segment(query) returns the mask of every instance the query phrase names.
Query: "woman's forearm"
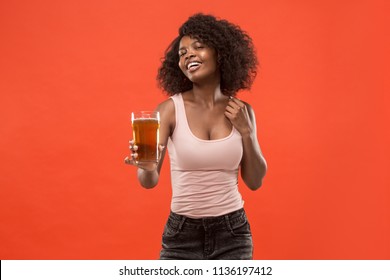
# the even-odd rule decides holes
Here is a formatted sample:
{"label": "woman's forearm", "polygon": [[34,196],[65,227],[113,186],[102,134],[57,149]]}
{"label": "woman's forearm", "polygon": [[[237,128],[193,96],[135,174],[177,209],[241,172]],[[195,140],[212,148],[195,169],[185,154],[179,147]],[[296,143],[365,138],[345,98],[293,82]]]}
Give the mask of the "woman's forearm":
{"label": "woman's forearm", "polygon": [[242,140],[243,142],[243,158],[241,164],[241,176],[247,186],[252,190],[256,190],[261,187],[263,179],[266,173],[267,169],[267,164],[265,159],[261,151],[256,135],[253,132],[243,136]]}

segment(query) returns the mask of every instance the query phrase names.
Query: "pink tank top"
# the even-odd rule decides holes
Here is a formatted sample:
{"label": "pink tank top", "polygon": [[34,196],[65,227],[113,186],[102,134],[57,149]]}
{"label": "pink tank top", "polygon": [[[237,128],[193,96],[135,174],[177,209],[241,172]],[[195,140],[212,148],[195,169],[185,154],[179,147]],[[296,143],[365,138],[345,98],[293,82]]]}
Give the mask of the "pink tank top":
{"label": "pink tank top", "polygon": [[243,207],[243,202],[242,197],[238,190],[238,170],[243,153],[242,138],[239,132],[233,127],[232,132],[225,138],[213,140],[204,140],[197,137],[192,133],[189,127],[186,116],[184,103],[181,93],[171,97],[175,105],[175,111],[176,125],[173,134],[168,141],[168,150],[171,166],[172,195],[171,206],[171,210],[177,214],[184,215],[191,218],[212,217],[223,215],[239,209]]}

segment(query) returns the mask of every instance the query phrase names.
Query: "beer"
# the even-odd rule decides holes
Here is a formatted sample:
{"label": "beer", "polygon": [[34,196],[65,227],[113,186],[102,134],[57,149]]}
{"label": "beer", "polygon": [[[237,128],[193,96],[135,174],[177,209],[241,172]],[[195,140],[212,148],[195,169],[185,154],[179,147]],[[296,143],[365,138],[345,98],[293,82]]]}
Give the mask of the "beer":
{"label": "beer", "polygon": [[159,143],[159,112],[154,112],[143,111],[138,113],[132,113],[132,123],[134,144],[138,147],[136,161],[147,162],[157,162],[159,158],[159,151],[158,147]]}

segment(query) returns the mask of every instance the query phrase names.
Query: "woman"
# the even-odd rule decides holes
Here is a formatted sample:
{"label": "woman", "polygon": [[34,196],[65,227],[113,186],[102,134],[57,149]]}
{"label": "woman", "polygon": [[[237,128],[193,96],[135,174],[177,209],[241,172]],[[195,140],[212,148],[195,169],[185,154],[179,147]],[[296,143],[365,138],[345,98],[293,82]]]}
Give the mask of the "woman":
{"label": "woman", "polygon": [[243,89],[249,89],[256,74],[257,61],[251,38],[238,27],[225,20],[220,20],[210,15],[196,14],[191,17],[180,27],[178,36],[168,48],[157,76],[160,85],[170,98],[160,104],[157,109],[160,113],[161,124],[160,128],[161,158],[158,163],[136,163],[137,148],[130,140],[131,157],[125,159],[126,163],[138,166],[138,179],[143,187],[152,188],[157,185],[167,146],[171,163],[172,194],[171,209],[163,234],[160,259],[252,259],[253,246],[250,228],[243,206],[243,201],[238,189],[238,177],[239,169],[244,182],[253,191],[261,186],[267,167],[257,140],[255,115],[250,105],[236,98],[236,93]]}

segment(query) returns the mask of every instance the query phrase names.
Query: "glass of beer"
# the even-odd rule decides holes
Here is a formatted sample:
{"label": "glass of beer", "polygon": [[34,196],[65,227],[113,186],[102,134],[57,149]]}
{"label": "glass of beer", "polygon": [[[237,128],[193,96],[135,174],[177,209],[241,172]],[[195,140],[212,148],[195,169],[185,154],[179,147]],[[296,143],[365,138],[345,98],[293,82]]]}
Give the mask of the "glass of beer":
{"label": "glass of beer", "polygon": [[138,112],[132,112],[131,117],[133,131],[133,135],[134,145],[138,146],[137,152],[138,156],[136,159],[137,162],[158,162],[159,156],[159,135],[160,119],[159,112],[153,111],[140,111]]}

